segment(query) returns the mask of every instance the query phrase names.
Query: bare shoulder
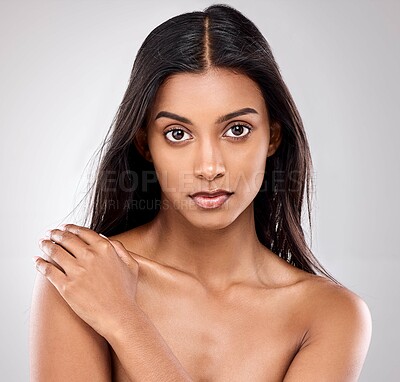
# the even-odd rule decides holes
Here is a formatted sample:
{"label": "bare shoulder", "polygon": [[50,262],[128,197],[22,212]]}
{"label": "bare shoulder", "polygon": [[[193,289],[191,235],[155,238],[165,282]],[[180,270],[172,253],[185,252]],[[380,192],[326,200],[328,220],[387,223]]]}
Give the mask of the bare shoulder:
{"label": "bare shoulder", "polygon": [[353,333],[363,333],[367,339],[371,333],[371,314],[368,305],[359,295],[342,285],[338,284],[324,276],[310,274],[306,272],[296,269],[295,274],[298,281],[297,286],[301,303],[303,308],[301,312],[306,316],[309,328],[309,335],[314,335],[320,331],[339,332],[345,328],[348,330],[354,329]]}
{"label": "bare shoulder", "polygon": [[[36,278],[32,296],[32,303],[30,317],[30,336],[29,340],[30,352],[30,375],[31,381],[37,381],[52,380],[69,382],[86,380],[109,381],[111,373],[110,355],[107,341],[76,315],[57,290],[45,277],[38,273]],[[45,259],[55,264],[50,258],[45,255]]]}
{"label": "bare shoulder", "polygon": [[302,343],[288,370],[284,381],[311,380],[328,380],[357,381],[367,354],[372,334],[372,320],[369,308],[365,301],[359,296],[347,288],[337,284],[323,276],[309,275],[301,282],[303,307],[302,311],[306,318],[307,326],[307,331]]}
{"label": "bare shoulder", "polygon": [[324,276],[314,275],[297,268],[278,257],[270,256],[270,260],[266,269],[266,280],[272,280],[272,286],[281,290],[285,300],[285,306],[292,307],[296,318],[290,322],[291,327],[297,328],[300,334],[299,344],[284,378],[284,382],[339,380],[345,382],[354,382],[358,380],[368,351],[372,333],[372,320],[369,308],[365,301],[355,293],[344,286],[337,284]]}
{"label": "bare shoulder", "polygon": [[317,322],[321,316],[341,317],[345,320],[358,319],[362,320],[366,324],[371,321],[371,317],[369,309],[366,303],[362,298],[352,291],[344,286],[338,284],[324,276],[311,274],[293,266],[277,256],[274,262],[269,263],[270,269],[269,279],[273,281],[275,285],[279,285],[296,290],[296,294],[300,300],[305,312],[307,312],[310,323]]}
{"label": "bare shoulder", "polygon": [[369,308],[366,302],[357,294],[344,286],[335,283],[325,277],[314,275],[310,275],[304,283],[305,305],[306,309],[310,312],[310,321],[316,327],[321,319],[330,317],[329,323],[335,320],[340,320],[344,323],[361,325],[366,329],[371,326],[371,316]]}

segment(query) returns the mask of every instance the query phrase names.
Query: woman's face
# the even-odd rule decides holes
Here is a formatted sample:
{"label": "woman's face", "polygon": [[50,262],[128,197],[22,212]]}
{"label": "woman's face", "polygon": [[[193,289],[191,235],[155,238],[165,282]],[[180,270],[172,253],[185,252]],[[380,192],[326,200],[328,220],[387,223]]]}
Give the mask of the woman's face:
{"label": "woman's face", "polygon": [[[159,88],[148,124],[147,141],[151,158],[155,168],[162,192],[162,208],[168,213],[178,213],[193,225],[207,229],[216,229],[226,227],[245,211],[253,213],[250,207],[262,184],[267,156],[272,154],[274,150],[273,144],[270,145],[270,128],[266,106],[260,90],[255,82],[248,77],[225,69],[219,69],[200,74],[181,73],[172,76]],[[211,191],[221,189],[233,193],[228,197],[218,198],[226,201],[221,206],[216,199],[192,198],[193,193]]]}

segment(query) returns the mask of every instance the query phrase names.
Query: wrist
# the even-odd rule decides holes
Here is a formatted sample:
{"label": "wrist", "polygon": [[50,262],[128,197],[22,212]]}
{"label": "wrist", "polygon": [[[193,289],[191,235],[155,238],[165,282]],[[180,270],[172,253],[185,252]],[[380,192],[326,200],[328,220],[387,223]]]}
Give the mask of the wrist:
{"label": "wrist", "polygon": [[[119,321],[115,321],[114,325],[109,327],[108,333],[105,338],[113,349],[126,372],[128,373],[131,380],[142,380],[151,381],[170,380],[186,382],[192,380],[188,374],[167,344],[160,333],[143,310],[137,304],[128,308],[125,314],[120,316]],[[154,369],[154,363],[158,366],[157,370]]]}
{"label": "wrist", "polygon": [[127,338],[128,334],[132,334],[132,331],[134,331],[135,327],[139,320],[139,316],[141,319],[145,314],[137,304],[132,304],[124,310],[121,314],[116,317],[110,325],[108,325],[103,336],[110,344],[114,343],[117,341]]}

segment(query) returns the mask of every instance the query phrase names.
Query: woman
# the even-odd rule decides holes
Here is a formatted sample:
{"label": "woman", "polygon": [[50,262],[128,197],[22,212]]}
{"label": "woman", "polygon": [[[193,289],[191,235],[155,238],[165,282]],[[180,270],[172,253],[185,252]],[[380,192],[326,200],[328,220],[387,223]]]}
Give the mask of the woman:
{"label": "woman", "polygon": [[308,214],[310,220],[311,157],[301,119],[266,41],[254,24],[232,7],[214,4],[202,12],[186,13],[170,19],[153,30],[141,46],[134,64],[129,85],[119,109],[110,137],[106,139],[91,201],[89,229],[70,224],[50,231],[39,243],[45,258],[36,258],[36,267],[40,272],[35,287],[31,326],[31,374],[34,381],[201,381],[357,381],[372,337],[370,311],[362,299],[336,281],[320,264],[307,246],[301,224],[304,190],[307,194]]}

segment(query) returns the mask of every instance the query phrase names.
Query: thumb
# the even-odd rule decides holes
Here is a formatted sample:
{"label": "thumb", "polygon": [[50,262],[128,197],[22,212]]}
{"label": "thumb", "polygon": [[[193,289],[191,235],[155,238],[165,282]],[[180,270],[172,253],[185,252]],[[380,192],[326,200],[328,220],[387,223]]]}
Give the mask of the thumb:
{"label": "thumb", "polygon": [[133,269],[137,270],[139,266],[139,264],[129,253],[121,242],[117,240],[112,240],[101,234],[98,234],[101,236],[106,239],[111,243],[120,259],[129,267]]}

